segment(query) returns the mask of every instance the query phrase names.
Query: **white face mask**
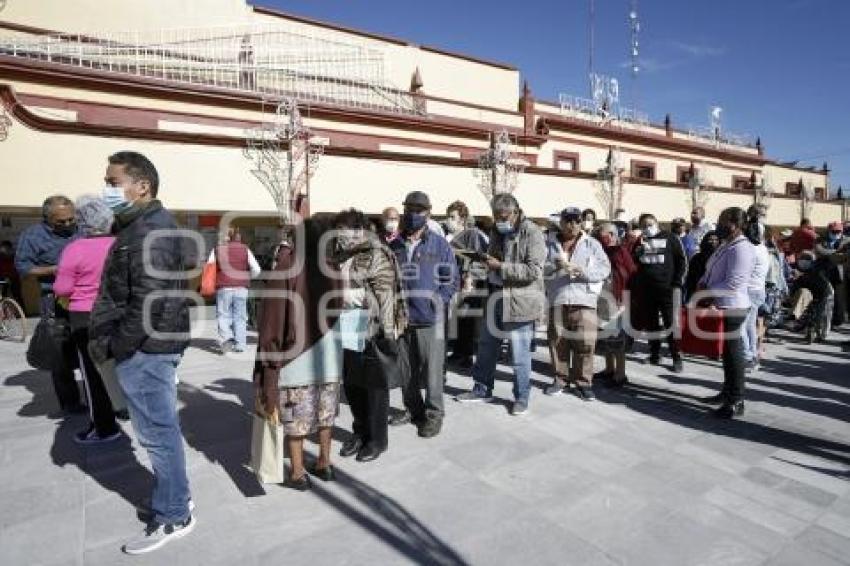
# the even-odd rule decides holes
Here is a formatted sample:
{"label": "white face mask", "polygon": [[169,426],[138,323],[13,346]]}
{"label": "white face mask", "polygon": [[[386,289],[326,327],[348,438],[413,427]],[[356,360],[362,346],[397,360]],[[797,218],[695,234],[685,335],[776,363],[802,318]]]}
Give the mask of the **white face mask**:
{"label": "white face mask", "polygon": [[398,220],[387,220],[385,224],[385,229],[387,233],[393,233],[397,231],[398,230],[399,222]]}
{"label": "white face mask", "polygon": [[581,225],[582,230],[588,232],[592,230],[594,226],[594,221],[590,220],[584,220]]}
{"label": "white face mask", "polygon": [[643,230],[643,235],[650,238],[655,236],[659,233],[659,229],[657,225],[653,224],[652,225],[646,226]]}
{"label": "white face mask", "polygon": [[463,228],[463,223],[460,219],[452,218],[448,218],[446,221],[446,227],[450,233],[456,233],[460,232]]}

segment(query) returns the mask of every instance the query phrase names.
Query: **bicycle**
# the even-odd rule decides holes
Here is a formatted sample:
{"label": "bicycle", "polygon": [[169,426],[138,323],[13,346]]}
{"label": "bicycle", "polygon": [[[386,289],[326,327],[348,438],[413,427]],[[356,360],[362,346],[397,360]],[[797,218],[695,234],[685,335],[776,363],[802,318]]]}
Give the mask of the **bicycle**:
{"label": "bicycle", "polygon": [[27,333],[26,318],[23,310],[17,301],[6,295],[6,291],[10,284],[9,279],[0,279],[0,340],[8,340],[22,342],[26,341]]}

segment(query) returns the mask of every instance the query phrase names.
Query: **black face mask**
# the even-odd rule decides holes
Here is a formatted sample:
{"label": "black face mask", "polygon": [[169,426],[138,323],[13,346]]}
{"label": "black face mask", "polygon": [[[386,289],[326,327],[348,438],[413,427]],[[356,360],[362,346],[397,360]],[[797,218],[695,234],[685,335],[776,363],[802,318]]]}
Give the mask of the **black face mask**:
{"label": "black face mask", "polygon": [[414,212],[408,211],[404,213],[402,220],[402,226],[405,232],[409,234],[417,231],[427,224],[428,217],[426,213],[422,212]]}
{"label": "black face mask", "polygon": [[53,233],[61,237],[70,237],[76,233],[76,224],[71,224],[69,225],[65,225],[53,226],[52,229]]}

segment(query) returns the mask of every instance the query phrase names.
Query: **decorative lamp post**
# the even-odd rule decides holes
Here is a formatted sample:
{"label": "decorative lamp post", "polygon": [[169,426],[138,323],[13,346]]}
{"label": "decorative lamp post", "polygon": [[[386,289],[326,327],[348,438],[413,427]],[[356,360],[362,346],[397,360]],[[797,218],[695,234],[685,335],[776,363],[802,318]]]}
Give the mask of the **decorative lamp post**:
{"label": "decorative lamp post", "polygon": [[302,213],[306,209],[309,197],[309,180],[314,173],[323,151],[323,146],[312,139],[309,129],[304,126],[298,106],[294,99],[285,99],[277,105],[271,122],[267,122],[246,132],[246,146],[242,152],[252,165],[252,174],[262,183],[273,199],[283,224],[291,224],[294,219],[294,213]]}
{"label": "decorative lamp post", "polygon": [[478,179],[479,188],[489,202],[497,193],[513,193],[519,182],[519,178],[525,163],[516,156],[512,149],[510,135],[505,129],[499,132],[491,134],[489,148],[480,155],[478,161],[478,167],[475,172]]}
{"label": "decorative lamp post", "polygon": [[617,210],[622,209],[624,194],[624,186],[623,177],[624,169],[622,156],[618,148],[610,147],[606,159],[605,166],[597,170],[597,185],[598,183],[597,197],[603,208],[608,213],[607,219],[615,219]]}
{"label": "decorative lamp post", "polygon": [[704,208],[708,200],[708,196],[707,192],[703,190],[704,182],[704,175],[701,169],[697,170],[691,161],[688,172],[688,186],[689,190],[688,203],[691,211],[700,206]]}
{"label": "decorative lamp post", "polygon": [[4,141],[7,139],[9,131],[13,124],[6,107],[4,103],[0,100],[0,141]]}
{"label": "decorative lamp post", "polygon": [[800,206],[801,218],[807,218],[811,215],[812,202],[814,199],[814,189],[810,181],[804,182],[801,176],[798,183],[798,187],[800,198]]}
{"label": "decorative lamp post", "polygon": [[762,178],[757,185],[756,182],[755,172],[752,172],[750,180],[750,186],[752,187],[754,194],[754,204],[762,208],[766,211],[770,206],[772,200],[773,192],[772,184],[765,174],[762,174]]}

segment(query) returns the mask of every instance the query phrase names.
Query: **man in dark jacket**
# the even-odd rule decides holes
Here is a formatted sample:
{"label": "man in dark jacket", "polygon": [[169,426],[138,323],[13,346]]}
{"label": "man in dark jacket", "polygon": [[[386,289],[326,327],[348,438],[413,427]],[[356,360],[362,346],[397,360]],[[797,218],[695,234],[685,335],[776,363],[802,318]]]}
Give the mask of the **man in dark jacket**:
{"label": "man in dark jacket", "polygon": [[490,240],[485,233],[475,226],[467,205],[461,201],[455,201],[447,207],[446,238],[456,252],[461,284],[459,299],[452,315],[453,321],[446,326],[455,329],[448,333],[449,338],[454,340],[452,354],[447,360],[464,369],[471,368],[481,319],[480,314],[486,294],[486,269],[480,262],[476,261],[475,254],[485,254]]}
{"label": "man in dark jacket", "polygon": [[[15,256],[15,268],[21,277],[33,277],[37,279],[41,293],[40,306],[42,317],[53,315],[59,318],[68,319],[68,313],[56,300],[53,290],[53,284],[60,255],[66,246],[78,237],[75,221],[75,208],[71,200],[61,195],[53,195],[44,201],[42,207],[42,222],[29,227],[21,234]],[[65,415],[82,412],[84,408],[80,402],[80,394],[74,376],[76,353],[71,342],[67,341],[62,347],[63,356],[51,373],[54,390],[61,410]]]}
{"label": "man in dark jacket", "polygon": [[[429,197],[422,191],[413,191],[405,197],[401,228],[402,237],[392,241],[390,247],[396,255],[401,270],[403,294],[407,303],[409,322],[405,337],[409,347],[410,374],[402,385],[404,401],[407,412],[392,418],[390,424],[397,425],[412,421],[418,428],[418,435],[424,438],[434,437],[440,432],[444,413],[443,396],[443,368],[445,357],[444,319],[447,307],[458,289],[459,279],[454,254],[445,238],[431,231],[428,225],[431,208]],[[420,389],[423,384],[427,390],[424,403]]]}
{"label": "man in dark jacket", "polygon": [[178,417],[175,377],[176,368],[188,343],[190,330],[183,248],[174,219],[157,198],[159,181],[156,169],[146,157],[134,152],[120,152],[110,157],[105,179],[108,186],[104,195],[115,211],[116,240],[106,261],[100,292],[92,312],[90,331],[92,355],[99,363],[114,357],[117,378],[126,398],[132,425],[140,442],[148,451],[155,478],[151,502],[152,519],[142,536],[124,545],[124,551],[130,554],[148,553],[191,532],[195,524],[189,508],[190,496],[181,431]]}
{"label": "man in dark jacket", "polygon": [[[661,230],[654,215],[646,213],[640,216],[639,223],[642,230],[641,242],[635,247],[635,257],[638,268],[633,285],[633,292],[631,298],[633,325],[638,329],[652,333],[649,340],[650,352],[649,363],[657,366],[660,362],[661,335],[666,335],[667,340],[673,362],[673,371],[677,373],[683,371],[683,363],[681,359],[673,330],[677,319],[681,302],[681,291],[687,270],[687,258],[680,239],[677,235]],[[659,316],[663,322],[663,328],[659,323]]]}

